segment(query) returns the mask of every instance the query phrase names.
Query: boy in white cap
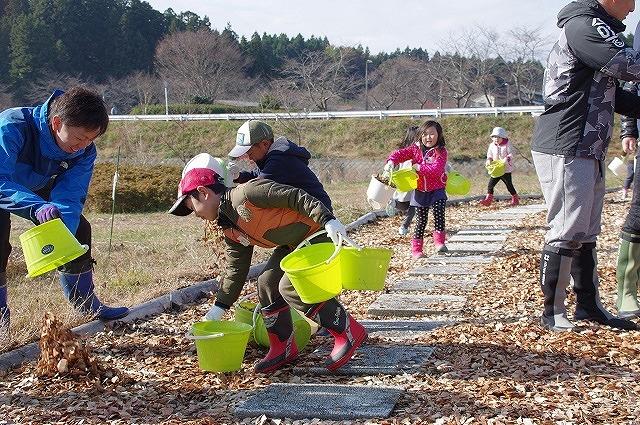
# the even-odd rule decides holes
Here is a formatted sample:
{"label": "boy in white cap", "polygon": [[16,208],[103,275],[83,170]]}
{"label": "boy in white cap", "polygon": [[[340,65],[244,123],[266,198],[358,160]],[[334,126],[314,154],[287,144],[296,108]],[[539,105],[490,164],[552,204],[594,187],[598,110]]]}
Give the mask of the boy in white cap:
{"label": "boy in white cap", "polygon": [[[265,179],[255,179],[231,189],[225,187],[221,174],[220,161],[205,154],[200,154],[188,163],[179,184],[178,198],[169,212],[183,217],[193,212],[204,220],[216,221],[225,233],[227,270],[211,312],[214,319],[220,319],[225,311],[237,300],[247,277],[254,247],[276,248],[257,284],[259,299],[270,343],[270,349],[266,357],[255,365],[256,372],[271,372],[296,359],[298,355],[290,312],[290,305],[327,329],[335,338],[334,347],[325,366],[333,372],[346,363],[367,337],[364,327],[354,319],[335,298],[316,304],[303,303],[287,276],[283,274],[279,264],[283,254],[289,252],[306,238],[324,227],[334,244],[340,243],[340,238],[346,238],[346,230],[322,202],[302,190]],[[328,241],[326,237],[315,237],[311,243]]]}
{"label": "boy in white cap", "polygon": [[310,153],[307,149],[298,145],[282,136],[274,139],[273,131],[269,125],[261,121],[255,120],[248,120],[238,129],[235,146],[227,155],[232,158],[244,158],[255,163],[258,169],[253,173],[243,173],[235,181],[240,184],[252,178],[258,177],[272,180],[278,183],[290,185],[302,189],[322,202],[328,209],[332,210],[331,201],[318,178],[309,167]]}
{"label": "boy in white cap", "polygon": [[512,182],[513,162],[513,148],[508,138],[507,131],[501,127],[495,127],[490,136],[492,141],[489,145],[487,152],[486,164],[487,166],[493,161],[498,160],[502,160],[506,161],[504,174],[498,177],[490,177],[487,189],[487,194],[484,200],[480,201],[480,205],[489,206],[493,201],[493,196],[495,185],[500,181],[504,182],[511,196],[511,205],[515,206],[519,204],[519,197],[515,188]]}

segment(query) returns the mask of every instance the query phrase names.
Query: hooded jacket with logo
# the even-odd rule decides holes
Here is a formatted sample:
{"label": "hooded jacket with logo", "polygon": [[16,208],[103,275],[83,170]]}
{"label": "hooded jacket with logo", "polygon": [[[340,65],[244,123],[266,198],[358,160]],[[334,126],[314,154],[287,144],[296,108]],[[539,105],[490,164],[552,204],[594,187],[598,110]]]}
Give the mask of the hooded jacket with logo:
{"label": "hooded jacket with logo", "polygon": [[264,179],[255,179],[227,191],[221,197],[218,222],[225,234],[227,267],[224,279],[216,297],[216,304],[226,308],[232,305],[238,298],[249,270],[254,246],[273,248],[280,246],[287,246],[294,248],[306,238],[325,226],[327,222],[335,218],[323,203],[301,189]]}
{"label": "hooded jacket with logo", "polygon": [[399,164],[409,160],[414,164],[420,164],[416,171],[418,175],[418,185],[417,190],[426,192],[430,192],[439,189],[445,188],[447,179],[446,169],[448,154],[446,148],[442,147],[426,148],[419,141],[407,147],[400,149],[394,152],[388,157],[387,161],[391,161],[395,164]]}
{"label": "hooded jacket with logo", "polygon": [[331,201],[322,184],[317,177],[309,167],[309,162],[311,155],[307,149],[296,144],[281,136],[275,139],[264,158],[256,163],[259,169],[259,174],[243,173],[236,181],[242,183],[256,177],[272,180],[278,183],[290,185],[302,189],[314,197],[320,200],[328,209],[332,211],[332,206]]}
{"label": "hooded jacket with logo", "polygon": [[[49,203],[55,205],[61,212],[63,221],[72,233],[76,232],[85,201],[97,154],[94,143],[83,149],[71,154],[64,151],[58,146],[50,129],[48,113],[51,101],[62,94],[61,90],[56,90],[44,104],[36,107],[10,108],[0,113],[0,208],[37,223],[36,212],[43,205]],[[33,192],[46,187],[53,182],[48,202]]]}
{"label": "hooded jacket with logo", "polygon": [[612,132],[614,112],[640,118],[640,98],[620,88],[615,80],[634,81],[640,80],[640,53],[626,46],[618,34],[625,29],[624,23],[608,14],[596,0],[577,0],[565,6],[558,15],[558,27],[562,29],[559,38],[550,52],[544,78],[544,92],[545,110],[538,119],[535,126],[531,151],[552,154],[585,157],[604,160]]}

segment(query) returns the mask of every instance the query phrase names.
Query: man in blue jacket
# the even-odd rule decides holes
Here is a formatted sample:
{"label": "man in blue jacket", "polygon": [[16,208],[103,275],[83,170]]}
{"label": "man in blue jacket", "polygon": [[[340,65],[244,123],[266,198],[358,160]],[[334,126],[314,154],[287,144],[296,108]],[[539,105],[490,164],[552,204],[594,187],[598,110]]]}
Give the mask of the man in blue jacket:
{"label": "man in blue jacket", "polygon": [[571,330],[574,325],[567,317],[565,304],[566,290],[572,281],[576,297],[575,320],[588,320],[615,328],[636,329],[636,323],[613,316],[601,303],[597,270],[596,240],[600,232],[605,186],[605,159],[612,132],[614,112],[640,118],[640,97],[622,90],[616,80],[640,81],[640,52],[626,46],[618,34],[626,29],[622,22],[635,7],[635,0],[579,0],[568,3],[557,16],[560,35],[549,56],[545,72],[544,87],[545,110],[536,122],[531,149],[536,170],[548,209],[547,221],[549,226],[542,251],[540,269],[540,283],[544,298],[544,309],[541,319],[542,326],[556,331]]}
{"label": "man in blue jacket", "polygon": [[[322,202],[329,211],[333,212],[330,198],[319,179],[309,167],[309,162],[311,155],[308,150],[290,141],[283,136],[274,139],[272,128],[267,124],[258,120],[248,120],[237,130],[236,144],[228,155],[237,164],[244,162],[254,162],[257,168],[253,171],[240,170],[239,177],[234,179],[234,183],[243,183],[253,178],[262,178],[301,189]],[[258,280],[277,281],[281,278],[283,273],[279,266],[280,260],[292,251],[286,246],[277,247]],[[204,317],[208,320],[216,320],[223,316],[225,310],[215,306]],[[232,175],[234,166],[229,170]]]}
{"label": "man in blue jacket", "polygon": [[[102,99],[96,94],[82,87],[75,87],[64,93],[57,89],[45,103],[34,108],[26,107],[11,108],[0,113],[0,317],[0,326],[7,330],[9,322],[9,309],[7,305],[7,281],[6,270],[11,247],[9,237],[11,225],[10,214],[14,214],[38,224],[60,217],[81,244],[91,245],[91,226],[82,214],[96,157],[94,139],[106,131],[109,119]],[[100,302],[94,292],[93,275],[93,261],[90,248],[86,253],[60,268],[60,283],[67,299],[81,312],[94,315],[104,320],[112,320],[129,314],[126,307],[108,307]]]}

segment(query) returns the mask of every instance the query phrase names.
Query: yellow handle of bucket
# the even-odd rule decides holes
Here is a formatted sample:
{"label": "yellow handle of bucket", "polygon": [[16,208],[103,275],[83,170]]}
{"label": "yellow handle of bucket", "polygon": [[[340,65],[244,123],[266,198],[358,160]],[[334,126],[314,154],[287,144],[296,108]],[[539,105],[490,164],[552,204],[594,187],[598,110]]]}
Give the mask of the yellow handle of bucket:
{"label": "yellow handle of bucket", "polygon": [[191,331],[188,331],[185,335],[186,338],[192,340],[201,340],[218,338],[224,336],[224,333],[216,333],[208,335],[197,336],[193,335]]}
{"label": "yellow handle of bucket", "polygon": [[[339,236],[339,243],[336,247],[332,255],[324,263],[329,264],[332,260],[336,258],[342,248],[344,242],[346,242],[360,251],[363,248],[350,238],[347,236],[343,237],[340,233]],[[312,245],[308,242],[316,237],[327,233],[326,230],[321,230],[311,235],[301,242],[293,251],[298,250],[304,246],[308,246]]]}

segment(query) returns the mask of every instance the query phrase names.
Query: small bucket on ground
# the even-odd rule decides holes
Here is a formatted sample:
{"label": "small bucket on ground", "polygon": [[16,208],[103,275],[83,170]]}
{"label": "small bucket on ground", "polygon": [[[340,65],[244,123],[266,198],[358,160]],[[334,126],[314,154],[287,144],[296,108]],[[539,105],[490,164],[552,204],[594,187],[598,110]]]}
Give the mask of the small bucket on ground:
{"label": "small bucket on ground", "polygon": [[186,336],[195,341],[199,365],[202,370],[216,372],[230,372],[239,370],[241,368],[251,329],[251,325],[235,321],[206,321],[193,323],[191,333]]}
{"label": "small bucket on ground", "polygon": [[614,157],[612,161],[608,164],[608,169],[612,171],[614,175],[621,177],[627,176],[626,175],[626,157],[622,158],[618,157]]}
{"label": "small bucket on ground", "polygon": [[341,247],[337,247],[330,243],[319,243],[303,247],[300,247],[320,233],[316,233],[305,240],[292,252],[281,260],[280,266],[287,275],[303,303],[313,304],[325,301],[338,295],[342,291],[340,265],[337,256]]}
{"label": "small bucket on ground", "polygon": [[34,227],[23,233],[19,237],[24,255],[28,273],[28,277],[32,278],[53,270],[77,258],[89,250],[87,245],[81,245],[68,229],[61,219],[54,219]]}
{"label": "small bucket on ground", "polygon": [[470,180],[466,178],[456,171],[449,172],[445,189],[448,195],[456,195],[463,196],[468,194],[470,190],[471,186]]}
{"label": "small bucket on ground", "polygon": [[390,178],[391,182],[395,185],[397,190],[401,192],[408,192],[414,190],[418,187],[418,175],[416,171],[412,168],[402,169],[392,172]]}
{"label": "small bucket on ground", "polygon": [[366,194],[368,202],[373,209],[383,209],[391,200],[396,189],[390,186],[383,183],[377,179],[377,177],[372,175]]}
{"label": "small bucket on ground", "polygon": [[[256,307],[256,303],[246,300],[241,300],[236,304],[235,309],[234,320],[238,322],[247,324],[253,326],[253,318],[254,310]],[[253,328],[249,336],[252,337],[253,335]]]}
{"label": "small bucket on ground", "polygon": [[368,248],[344,247],[339,253],[342,276],[342,285],[343,289],[354,290],[364,290],[379,291],[383,290],[392,254],[392,250],[384,248]]}
{"label": "small bucket on ground", "polygon": [[[295,309],[291,308],[290,312],[292,319],[294,334],[294,336],[298,350],[302,350],[308,343],[312,334],[310,325],[306,319]],[[256,306],[253,315],[254,340],[258,345],[269,348],[270,344],[263,317],[259,310],[259,306]]]}
{"label": "small bucket on ground", "polygon": [[494,160],[489,163],[486,167],[488,173],[491,177],[496,178],[500,177],[505,174],[506,170],[506,161],[504,160]]}

